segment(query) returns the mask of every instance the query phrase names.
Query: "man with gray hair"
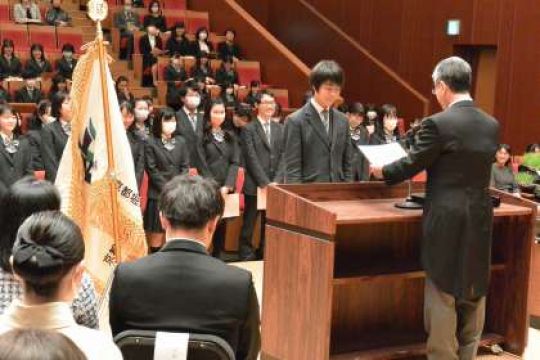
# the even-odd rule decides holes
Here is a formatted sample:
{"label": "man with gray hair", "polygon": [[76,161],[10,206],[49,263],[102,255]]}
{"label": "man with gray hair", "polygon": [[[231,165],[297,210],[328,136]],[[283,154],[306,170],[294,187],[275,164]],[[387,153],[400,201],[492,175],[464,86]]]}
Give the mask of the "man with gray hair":
{"label": "man with gray hair", "polygon": [[466,61],[458,57],[450,57],[440,62],[433,71],[434,93],[443,111],[423,120],[417,135],[416,143],[408,156],[382,168],[372,168],[376,177],[383,178],[389,184],[394,184],[410,178],[426,168],[428,175],[423,219],[422,264],[426,272],[424,312],[426,330],[429,335],[427,343],[428,358],[439,360],[466,360],[475,358],[484,325],[486,296],[489,284],[493,212],[489,191],[491,165],[497,148],[499,128],[498,122],[475,106],[469,92],[471,87],[471,67]]}

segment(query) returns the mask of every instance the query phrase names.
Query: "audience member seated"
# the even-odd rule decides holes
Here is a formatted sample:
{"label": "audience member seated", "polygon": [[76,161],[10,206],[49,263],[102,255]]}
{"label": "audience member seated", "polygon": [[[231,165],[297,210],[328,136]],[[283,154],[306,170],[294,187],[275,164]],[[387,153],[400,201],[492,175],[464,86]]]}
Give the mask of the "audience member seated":
{"label": "audience member seated", "polygon": [[181,106],[179,92],[180,84],[187,79],[187,75],[183,65],[182,64],[182,60],[179,55],[173,55],[170,60],[169,65],[165,68],[164,73],[164,78],[167,83],[167,90],[166,97],[167,105],[177,111]]}
{"label": "audience member seated", "polygon": [[231,107],[235,109],[238,104],[238,101],[235,95],[235,88],[233,84],[231,83],[226,83],[222,85],[222,91],[221,96],[224,103],[227,108]]}
{"label": "audience member seated", "polygon": [[143,57],[142,86],[149,87],[156,85],[157,65],[157,56],[158,56],[164,53],[162,40],[159,35],[159,31],[156,26],[151,24],[147,28],[147,34],[141,37],[139,44],[140,50]]}
{"label": "audience member seated", "polygon": [[358,147],[361,145],[368,145],[369,141],[370,135],[364,124],[365,118],[365,110],[363,104],[356,102],[351,105],[346,113],[349,123],[349,130],[353,151],[352,162],[354,181],[365,181],[369,180],[369,164]]}
{"label": "audience member seated", "polygon": [[218,55],[220,59],[224,60],[230,58],[237,62],[240,58],[240,50],[239,46],[235,43],[236,33],[233,29],[229,29],[225,31],[225,42],[220,43],[218,46]]}
{"label": "audience member seated", "polygon": [[119,29],[121,42],[119,58],[122,60],[131,60],[134,49],[134,32],[138,31],[141,27],[139,16],[132,8],[132,0],[123,0],[124,5],[123,9],[115,14],[114,19],[114,26]]}
{"label": "audience member seated", "polygon": [[491,185],[497,189],[512,193],[519,194],[519,188],[515,179],[512,167],[511,160],[512,155],[510,146],[506,144],[500,144],[497,149],[494,162],[492,166],[491,177]]}
{"label": "audience member seated", "polygon": [[528,144],[526,148],[526,153],[536,153],[540,152],[540,144],[536,143],[531,143],[533,144]]}
{"label": "audience member seated", "polygon": [[142,99],[136,99],[134,103],[134,109],[135,121],[132,126],[132,130],[137,137],[145,142],[147,140],[150,134],[150,124],[148,120],[150,113],[148,104],[146,100]]}
{"label": "audience member seated", "polygon": [[71,26],[71,19],[69,15],[66,11],[61,8],[62,0],[51,0],[51,7],[47,11],[45,17],[47,24],[53,26]]}
{"label": "audience member seated", "polygon": [[127,77],[123,76],[119,76],[116,81],[115,86],[116,91],[119,104],[123,102],[128,102],[133,103],[135,99],[133,94],[129,91],[129,81]]}
{"label": "audience member seated", "polygon": [[55,181],[58,168],[68,138],[71,134],[71,123],[72,117],[71,100],[69,94],[65,93],[58,93],[52,98],[51,115],[57,120],[43,126],[41,133],[41,152],[45,173],[45,178],[51,182]]}
{"label": "audience member seated", "polygon": [[233,66],[233,60],[230,56],[229,58],[225,58],[222,62],[220,69],[216,72],[216,83],[221,86],[228,84],[238,84],[238,75],[236,71]]}
{"label": "audience member seated", "polygon": [[[249,123],[250,123],[253,115],[253,109],[247,104],[238,103],[234,111],[232,121],[233,129],[238,137],[239,135],[240,137],[241,129]],[[243,164],[240,165],[244,168]]]}
{"label": "audience member seated", "polygon": [[258,94],[259,94],[261,90],[261,86],[260,81],[256,80],[252,80],[250,84],[250,90],[244,101],[253,107],[256,103]]}
{"label": "audience member seated", "polygon": [[33,115],[29,121],[28,131],[26,135],[28,137],[32,151],[32,162],[34,171],[39,171],[44,170],[43,162],[41,154],[41,131],[44,125],[48,124],[56,120],[51,116],[51,102],[46,99],[40,101],[37,105],[37,107]]}
{"label": "audience member seated", "polygon": [[49,92],[48,98],[51,99],[55,96],[60,92],[64,93],[68,93],[68,85],[67,80],[63,76],[58,74],[53,77],[52,81],[52,85]]}
{"label": "audience member seated", "polygon": [[46,59],[43,46],[35,43],[31,45],[30,52],[30,59],[26,62],[23,73],[23,76],[36,78],[40,77],[44,73],[52,73],[52,67],[49,61]]}
{"label": "audience member seated", "polygon": [[184,23],[177,23],[172,29],[170,38],[167,41],[166,45],[166,49],[169,55],[173,56],[177,55],[182,56],[195,56],[193,43],[186,37],[186,31]]}
{"label": "audience member seated", "polygon": [[[33,214],[41,211],[60,210],[60,194],[51,182],[40,180],[36,180],[32,177],[25,177],[12,185],[7,192],[2,200],[2,209],[6,209],[0,219],[0,223],[3,229],[0,238],[0,313],[3,313],[10,304],[23,296],[23,285],[15,278],[10,262],[10,258],[18,229],[26,218]],[[76,296],[71,303],[73,317],[78,324],[91,328],[98,328],[98,310],[97,299],[93,283],[89,275],[85,272],[83,276],[81,286],[76,292]]]}
{"label": "audience member seated", "polygon": [[26,24],[28,23],[39,24],[42,22],[41,18],[41,14],[38,5],[32,0],[20,0],[19,3],[16,3],[13,8],[13,18],[16,23]]}
{"label": "audience member seated", "polygon": [[37,104],[45,97],[41,91],[38,87],[37,80],[33,77],[28,77],[28,75],[25,75],[25,86],[21,87],[15,94],[15,102],[20,103],[33,103]]}
{"label": "audience member seated", "polygon": [[11,330],[0,336],[0,359],[9,360],[88,360],[83,352],[77,347],[73,341],[63,334],[49,330],[24,329]]}
{"label": "audience member seated", "polygon": [[23,222],[18,231],[12,253],[12,262],[13,272],[23,282],[23,297],[19,300],[14,300],[0,319],[0,332],[23,328],[53,329],[67,336],[81,349],[88,359],[122,359],[121,353],[109,337],[101,331],[78,325],[75,321],[69,304],[74,300],[85,272],[83,262],[85,247],[81,231],[75,223],[59,211],[46,211],[32,215]]}
{"label": "audience member seated", "polygon": [[387,144],[400,141],[400,136],[398,126],[397,109],[394,105],[388,104],[384,104],[381,108],[380,115],[383,119],[375,121],[375,130],[374,134],[370,138],[370,144],[373,145]]}
{"label": "audience member seated", "polygon": [[219,336],[228,342],[236,353],[236,360],[256,359],[260,348],[259,309],[251,274],[245,270],[229,265],[208,255],[212,237],[224,209],[224,202],[218,186],[214,181],[200,177],[178,176],[165,185],[159,200],[160,220],[166,235],[166,244],[159,252],[133,262],[120,264],[116,269],[110,295],[110,322],[113,335],[129,329],[140,329],[176,332],[208,333]]}
{"label": "audience member seated", "polygon": [[20,78],[22,75],[22,64],[20,60],[15,56],[14,51],[14,44],[12,40],[8,39],[3,39],[0,55],[0,77],[7,78]]}
{"label": "audience member seated", "polygon": [[215,84],[214,75],[212,69],[211,70],[208,54],[203,52],[197,59],[196,66],[192,69],[191,76],[193,78],[198,82],[201,81],[207,84]]}
{"label": "audience member seated", "polygon": [[158,0],[154,0],[149,3],[148,10],[148,14],[144,16],[143,23],[143,27],[146,28],[151,25],[155,26],[161,33],[167,32],[166,19],[162,13],[161,4]]}
{"label": "audience member seated", "polygon": [[135,115],[133,105],[131,102],[124,101],[120,103],[120,108],[124,125],[131,150],[134,163],[135,174],[138,188],[140,188],[142,181],[145,168],[145,142],[134,133],[134,125]]}
{"label": "audience member seated", "polygon": [[197,30],[196,35],[196,39],[194,45],[194,52],[196,57],[199,57],[204,53],[208,54],[213,52],[213,50],[214,50],[212,45],[208,40],[209,33],[207,28],[206,27],[202,27]]}
{"label": "audience member seated", "polygon": [[62,46],[62,57],[56,62],[56,66],[57,72],[65,78],[71,80],[73,71],[77,63],[77,59],[74,58],[75,50],[74,45],[67,43]]}
{"label": "audience member seated", "polygon": [[9,94],[8,90],[4,88],[4,79],[6,79],[0,73],[0,101],[6,102],[10,102],[11,100],[10,94]]}

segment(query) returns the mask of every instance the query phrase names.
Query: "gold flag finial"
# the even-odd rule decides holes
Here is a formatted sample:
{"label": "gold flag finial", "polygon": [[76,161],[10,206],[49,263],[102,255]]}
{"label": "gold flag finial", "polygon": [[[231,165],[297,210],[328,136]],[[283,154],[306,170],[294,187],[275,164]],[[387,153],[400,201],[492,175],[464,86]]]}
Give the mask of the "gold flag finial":
{"label": "gold flag finial", "polygon": [[95,22],[97,26],[97,34],[98,38],[103,39],[103,34],[101,26],[101,22],[107,18],[108,12],[108,3],[103,0],[90,0],[87,5],[88,12],[88,16]]}

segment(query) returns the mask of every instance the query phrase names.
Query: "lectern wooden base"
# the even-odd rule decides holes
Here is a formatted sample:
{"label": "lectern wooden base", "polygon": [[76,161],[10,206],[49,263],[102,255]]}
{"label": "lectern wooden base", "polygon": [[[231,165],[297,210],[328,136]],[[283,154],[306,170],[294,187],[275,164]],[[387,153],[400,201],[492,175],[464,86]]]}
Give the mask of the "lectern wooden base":
{"label": "lectern wooden base", "polygon": [[[406,186],[388,187],[381,183],[344,184],[282,185],[269,188],[268,194],[262,325],[262,359],[304,360],[393,359],[419,356],[425,353],[425,334],[423,328],[423,295],[425,274],[420,265],[421,211],[395,209],[394,204],[406,195]],[[523,354],[527,337],[527,299],[530,261],[536,205],[501,193],[503,205],[495,211],[491,284],[488,299],[484,344],[500,344],[506,351],[518,355]],[[421,185],[415,185],[417,193],[423,191]]]}

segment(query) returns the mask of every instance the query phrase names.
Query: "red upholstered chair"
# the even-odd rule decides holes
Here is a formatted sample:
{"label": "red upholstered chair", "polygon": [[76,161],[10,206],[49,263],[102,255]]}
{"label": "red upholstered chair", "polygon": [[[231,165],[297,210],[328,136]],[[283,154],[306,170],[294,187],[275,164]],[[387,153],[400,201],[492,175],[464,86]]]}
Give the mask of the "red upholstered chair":
{"label": "red upholstered chair", "polygon": [[133,65],[134,75],[136,79],[141,79],[142,77],[142,54],[141,56],[139,45],[140,39],[145,33],[146,32],[139,31],[134,34],[134,46],[133,61]]}
{"label": "red upholstered chair", "polygon": [[67,43],[71,43],[75,48],[75,52],[79,54],[82,53],[80,49],[83,44],[83,36],[82,29],[78,28],[64,27],[58,27],[57,30],[58,49],[61,49],[63,45]]}
{"label": "red upholstered chair", "polygon": [[56,27],[36,26],[28,26],[29,38],[30,45],[36,43],[41,44],[44,48],[45,52],[55,51],[57,50]]}
{"label": "red upholstered chair", "polygon": [[[10,22],[10,8],[8,3],[0,3],[0,22],[5,23],[3,22],[7,23]],[[1,27],[4,25],[2,24],[0,26]]]}
{"label": "red upholstered chair", "polygon": [[187,7],[186,0],[163,0],[162,2],[164,9],[171,10],[169,9],[182,10],[186,10]]}
{"label": "red upholstered chair", "polygon": [[287,89],[269,89],[269,90],[275,97],[276,102],[282,107],[280,108],[289,108],[289,94]]}
{"label": "red upholstered chair", "polygon": [[139,190],[140,202],[140,204],[142,212],[144,212],[146,208],[148,200],[148,192],[149,180],[148,175],[146,171],[144,171],[143,176],[142,182]]}
{"label": "red upholstered chair", "polygon": [[209,16],[207,12],[187,11],[186,14],[186,31],[192,34],[196,33],[197,29],[204,27],[209,28]]}
{"label": "red upholstered chair", "polygon": [[237,99],[241,102],[243,102],[246,98],[249,93],[249,88],[245,87],[239,87],[237,90]]}
{"label": "red upholstered chair", "polygon": [[157,62],[158,69],[157,67],[158,80],[165,80],[164,74],[165,70],[165,68],[169,65],[170,61],[170,58],[166,57],[158,57],[158,64]]}
{"label": "red upholstered chair", "polygon": [[7,90],[13,100],[15,98],[15,94],[18,90],[24,86],[24,81],[20,80],[16,80],[14,81],[6,81],[5,84],[7,84]]}
{"label": "red upholstered chair", "polygon": [[219,44],[225,41],[225,36],[221,35],[218,35],[214,33],[210,33],[209,38],[209,40],[215,50],[217,51]]}
{"label": "red upholstered chair", "polygon": [[29,46],[29,42],[27,26],[25,25],[7,23],[3,23],[0,27],[0,40],[9,39],[13,41],[16,49],[25,49]]}
{"label": "red upholstered chair", "polygon": [[[164,9],[163,11],[163,15],[165,16],[168,28],[169,27],[171,27],[178,23],[185,23],[186,19],[186,11],[184,10],[176,10]],[[166,39],[164,39],[164,46],[166,43]]]}
{"label": "red upholstered chair", "polygon": [[20,126],[22,134],[26,134],[28,130],[30,120],[33,115],[32,113],[20,113],[21,117],[21,122]]}
{"label": "red upholstered chair", "polygon": [[240,85],[249,86],[251,82],[255,80],[260,82],[261,80],[260,63],[257,61],[238,61],[235,66],[238,74],[239,83]]}

